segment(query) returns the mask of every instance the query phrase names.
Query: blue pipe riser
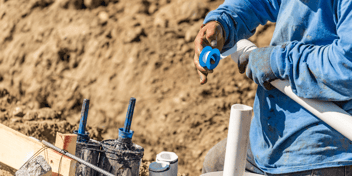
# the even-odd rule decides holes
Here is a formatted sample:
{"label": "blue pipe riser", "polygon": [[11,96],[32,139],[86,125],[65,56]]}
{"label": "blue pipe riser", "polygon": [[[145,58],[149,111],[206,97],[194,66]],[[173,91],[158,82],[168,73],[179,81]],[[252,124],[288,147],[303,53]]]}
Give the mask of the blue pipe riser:
{"label": "blue pipe riser", "polygon": [[135,106],[136,100],[133,96],[132,98],[130,98],[128,109],[126,115],[125,123],[124,126],[124,130],[125,132],[129,132],[131,127],[132,120]]}

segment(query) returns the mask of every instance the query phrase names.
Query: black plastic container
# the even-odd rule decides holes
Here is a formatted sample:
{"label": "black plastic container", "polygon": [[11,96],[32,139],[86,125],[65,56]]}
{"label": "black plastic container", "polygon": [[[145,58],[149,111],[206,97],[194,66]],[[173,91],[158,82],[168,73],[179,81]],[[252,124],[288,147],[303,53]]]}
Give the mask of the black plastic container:
{"label": "black plastic container", "polygon": [[[100,156],[99,167],[115,175],[122,176],[139,176],[139,170],[144,153],[144,148],[136,144],[132,144],[131,139],[119,139],[115,140],[106,140],[102,142],[102,147],[103,151]],[[102,174],[98,173],[98,176],[102,176]]]}
{"label": "black plastic container", "polygon": [[[77,142],[76,145],[76,153],[75,155],[80,158],[96,166],[98,166],[99,157],[101,149],[101,145],[102,144],[90,141],[88,142]],[[75,176],[95,176],[97,172],[93,169],[83,164],[77,162]]]}

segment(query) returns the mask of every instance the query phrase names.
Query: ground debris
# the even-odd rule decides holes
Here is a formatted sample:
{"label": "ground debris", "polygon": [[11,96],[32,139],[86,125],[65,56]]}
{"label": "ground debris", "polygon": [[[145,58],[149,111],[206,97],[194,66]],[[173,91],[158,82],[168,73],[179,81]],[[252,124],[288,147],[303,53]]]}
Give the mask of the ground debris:
{"label": "ground debris", "polygon": [[52,171],[50,166],[46,161],[43,156],[40,155],[31,160],[25,165],[17,171],[15,175],[18,176],[50,176],[52,175]]}

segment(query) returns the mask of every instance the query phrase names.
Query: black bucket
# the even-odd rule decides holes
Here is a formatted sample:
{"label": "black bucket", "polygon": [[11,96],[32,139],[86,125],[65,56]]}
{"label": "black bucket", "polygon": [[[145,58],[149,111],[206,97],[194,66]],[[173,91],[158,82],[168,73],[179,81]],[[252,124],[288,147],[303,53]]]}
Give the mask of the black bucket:
{"label": "black bucket", "polygon": [[[98,162],[100,153],[101,151],[101,144],[96,142],[90,141],[88,142],[77,142],[76,145],[76,153],[75,155],[80,158],[87,162],[88,162],[96,166],[100,165],[99,164]],[[98,172],[91,168],[85,165],[78,162],[77,162],[76,166],[76,170],[75,175],[78,176],[95,176]]]}
{"label": "black bucket", "polygon": [[[122,176],[139,176],[139,171],[144,153],[144,148],[136,144],[130,143],[122,143],[117,140],[106,140],[102,142],[102,152],[100,156],[99,163],[99,167],[115,175]],[[98,176],[102,176],[104,175],[98,172]]]}

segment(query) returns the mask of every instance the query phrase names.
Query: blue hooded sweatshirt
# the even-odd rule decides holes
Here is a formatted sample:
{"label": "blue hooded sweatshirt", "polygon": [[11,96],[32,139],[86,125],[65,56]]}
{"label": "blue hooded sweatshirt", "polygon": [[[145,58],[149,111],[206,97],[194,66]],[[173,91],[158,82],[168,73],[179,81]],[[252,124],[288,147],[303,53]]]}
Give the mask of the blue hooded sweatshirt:
{"label": "blue hooded sweatshirt", "polygon": [[[225,2],[216,9],[208,14],[204,22],[215,21],[220,22],[226,33],[226,40],[223,52],[229,49],[240,39],[248,38],[254,34],[256,27],[260,24],[264,24],[268,21],[276,22],[276,26],[271,43],[272,51],[266,56],[270,58],[270,65],[273,72],[278,79],[289,80],[294,93],[301,97],[333,102],[351,114],[352,110],[352,0],[225,0]],[[352,165],[352,142],[320,120],[301,106],[276,89],[268,91],[258,86],[254,104],[254,117],[251,125],[250,136],[251,149],[257,165],[265,172],[272,174],[278,174],[302,171],[314,169]]]}

